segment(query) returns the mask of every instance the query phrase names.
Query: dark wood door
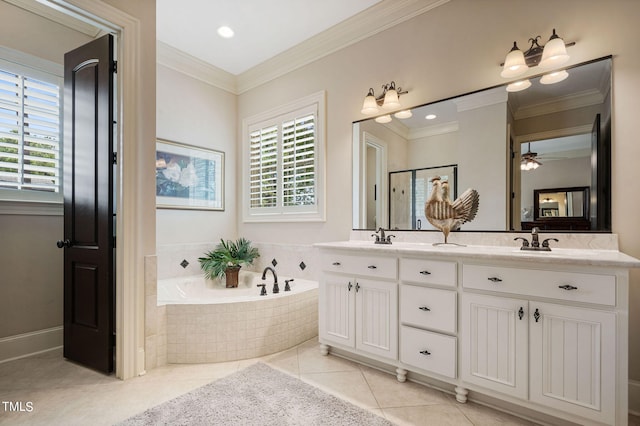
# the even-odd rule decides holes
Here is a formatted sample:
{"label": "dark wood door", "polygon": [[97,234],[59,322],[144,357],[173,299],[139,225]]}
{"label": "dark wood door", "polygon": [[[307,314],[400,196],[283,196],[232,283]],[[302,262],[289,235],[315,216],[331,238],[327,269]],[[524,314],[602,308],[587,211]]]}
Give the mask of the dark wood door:
{"label": "dark wood door", "polygon": [[64,93],[65,97],[64,168],[64,241],[59,242],[64,248],[64,357],[105,373],[113,372],[114,336],[114,287],[113,180],[113,37],[108,35],[65,54]]}

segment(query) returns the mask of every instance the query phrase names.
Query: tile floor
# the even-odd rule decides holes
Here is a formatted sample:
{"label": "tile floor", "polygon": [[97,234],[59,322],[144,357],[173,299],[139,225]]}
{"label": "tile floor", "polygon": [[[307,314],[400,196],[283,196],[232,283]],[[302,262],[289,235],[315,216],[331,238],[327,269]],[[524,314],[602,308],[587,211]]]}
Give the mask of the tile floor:
{"label": "tile floor", "polygon": [[[378,414],[399,425],[529,425],[533,423],[472,403],[460,404],[450,395],[412,383],[398,383],[394,376],[333,356],[325,357],[319,354],[317,339],[313,339],[294,348],[262,358],[214,364],[172,364],[152,370],[144,376],[125,381],[102,375],[64,360],[60,349],[31,357],[0,364],[0,401],[22,401],[24,410],[31,401],[33,409],[29,412],[9,412],[0,402],[0,425],[110,425],[245,367],[257,361],[261,361],[354,404]],[[640,425],[635,418],[630,417],[630,425]]]}

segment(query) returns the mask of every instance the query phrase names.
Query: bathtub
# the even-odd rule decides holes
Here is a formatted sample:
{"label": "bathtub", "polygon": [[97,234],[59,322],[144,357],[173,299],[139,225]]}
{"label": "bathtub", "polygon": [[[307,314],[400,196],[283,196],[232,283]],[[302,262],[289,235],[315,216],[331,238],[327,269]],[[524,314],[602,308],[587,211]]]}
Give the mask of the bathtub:
{"label": "bathtub", "polygon": [[270,273],[266,279],[268,295],[260,297],[260,288],[256,285],[263,282],[259,274],[247,271],[240,271],[238,288],[226,289],[223,284],[206,280],[201,276],[193,276],[158,280],[158,305],[166,305],[167,363],[202,363],[230,361],[258,357],[288,349],[316,336],[318,331],[318,282],[296,278],[290,283],[291,292],[284,292],[285,278],[279,277],[280,294],[272,294],[273,278]]}

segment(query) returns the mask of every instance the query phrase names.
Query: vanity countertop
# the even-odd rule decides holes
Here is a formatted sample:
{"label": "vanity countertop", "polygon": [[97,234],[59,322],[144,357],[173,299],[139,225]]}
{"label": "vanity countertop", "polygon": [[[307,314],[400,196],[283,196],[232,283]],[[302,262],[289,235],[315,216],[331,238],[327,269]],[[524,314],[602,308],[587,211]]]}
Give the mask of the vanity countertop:
{"label": "vanity countertop", "polygon": [[600,267],[640,268],[640,260],[616,250],[582,249],[564,248],[552,248],[552,251],[523,251],[517,246],[493,246],[471,245],[462,246],[454,245],[433,245],[433,243],[397,242],[390,244],[376,244],[372,241],[354,240],[318,243],[313,246],[323,249],[357,250],[361,253],[367,252],[374,253],[392,253],[396,255],[414,255],[427,254],[431,256],[446,258],[454,257],[465,259],[482,259],[518,261],[554,264],[563,264],[584,265]]}

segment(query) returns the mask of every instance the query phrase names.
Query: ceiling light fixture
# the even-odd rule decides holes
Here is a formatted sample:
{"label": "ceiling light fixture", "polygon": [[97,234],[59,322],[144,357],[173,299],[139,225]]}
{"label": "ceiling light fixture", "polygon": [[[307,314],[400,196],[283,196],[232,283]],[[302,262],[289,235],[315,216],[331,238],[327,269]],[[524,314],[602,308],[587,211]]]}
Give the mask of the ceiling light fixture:
{"label": "ceiling light fixture", "polygon": [[[554,28],[552,34],[546,45],[540,45],[538,41],[542,36],[537,36],[528,40],[531,44],[529,48],[526,52],[522,52],[514,41],[512,49],[508,53],[502,66],[501,76],[504,78],[512,78],[517,77],[525,73],[531,67],[538,66],[544,69],[550,69],[555,68],[564,64],[569,60],[569,56],[566,51],[566,47],[575,45],[575,42],[565,43],[556,33]],[[526,79],[510,84],[506,90],[512,92],[526,89],[532,84]],[[543,76],[541,84],[551,84],[559,82],[567,78],[569,74],[563,70],[561,76],[549,77]]]}
{"label": "ceiling light fixture", "polygon": [[408,91],[404,91],[399,87],[396,88],[395,82],[391,80],[391,83],[382,86],[383,91],[381,95],[377,97],[376,96],[373,88],[370,88],[364,100],[361,112],[362,114],[371,115],[379,112],[379,107],[385,110],[391,110],[400,108],[399,96],[408,93]]}
{"label": "ceiling light fixture", "polygon": [[430,120],[432,120],[438,117],[434,114],[429,114],[425,116],[425,119]]}
{"label": "ceiling light fixture", "polygon": [[217,29],[217,31],[218,35],[224,38],[231,38],[233,37],[235,33],[234,32],[230,27],[226,26],[222,26]]}
{"label": "ceiling light fixture", "polygon": [[522,154],[521,157],[520,169],[524,171],[532,170],[536,169],[543,164],[536,160],[537,153],[530,150],[530,144],[529,142],[527,152]]}

